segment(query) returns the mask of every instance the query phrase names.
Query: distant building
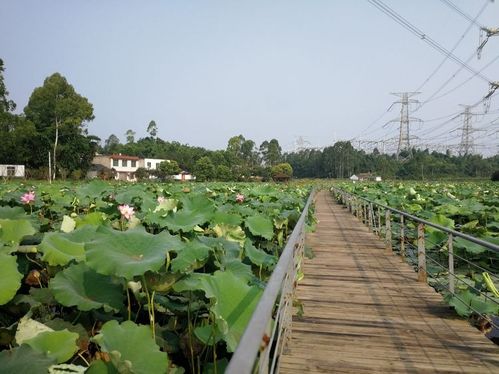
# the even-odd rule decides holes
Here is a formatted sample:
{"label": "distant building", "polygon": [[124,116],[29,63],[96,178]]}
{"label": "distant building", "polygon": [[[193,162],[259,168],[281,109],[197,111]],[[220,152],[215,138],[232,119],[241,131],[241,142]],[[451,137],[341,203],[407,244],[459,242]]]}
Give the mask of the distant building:
{"label": "distant building", "polygon": [[25,166],[23,165],[0,165],[0,177],[14,178],[15,177],[24,178],[25,176]]}
{"label": "distant building", "polygon": [[355,182],[356,181],[380,181],[383,179],[379,176],[375,176],[374,174],[370,173],[360,173],[357,175],[353,174],[349,179]]}
{"label": "distant building", "polygon": [[89,173],[87,173],[87,177],[90,178],[100,177],[104,171],[107,176],[107,170],[111,170],[116,180],[132,181],[136,181],[135,173],[139,167],[149,170],[156,170],[161,162],[170,161],[163,159],[141,158],[135,156],[131,156],[119,154],[115,154],[111,155],[96,155],[93,159]]}
{"label": "distant building", "polygon": [[181,181],[192,181],[196,179],[197,178],[190,173],[186,171],[182,171],[182,172],[176,175],[174,175],[174,180]]}
{"label": "distant building", "polygon": [[139,160],[140,167],[142,167],[148,170],[157,170],[159,166],[159,164],[166,161],[166,162],[170,162],[170,160],[161,159],[145,158]]}

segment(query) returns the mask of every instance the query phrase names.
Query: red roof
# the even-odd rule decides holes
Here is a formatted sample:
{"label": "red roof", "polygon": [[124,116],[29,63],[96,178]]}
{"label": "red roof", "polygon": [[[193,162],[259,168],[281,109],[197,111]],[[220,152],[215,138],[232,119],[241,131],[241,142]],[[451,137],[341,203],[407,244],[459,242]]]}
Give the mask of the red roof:
{"label": "red roof", "polygon": [[110,156],[108,156],[112,159],[130,160],[134,160],[138,161],[139,159],[139,157],[135,156],[131,156],[118,154],[114,154]]}

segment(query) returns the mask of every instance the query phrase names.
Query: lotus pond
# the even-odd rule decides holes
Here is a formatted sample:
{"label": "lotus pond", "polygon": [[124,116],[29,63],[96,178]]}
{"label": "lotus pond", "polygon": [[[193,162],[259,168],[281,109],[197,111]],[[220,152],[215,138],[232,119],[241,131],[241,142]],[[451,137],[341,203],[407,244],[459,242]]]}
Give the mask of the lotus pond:
{"label": "lotus pond", "polygon": [[111,184],[100,180],[84,184],[30,184],[6,183],[0,185],[0,364],[2,373],[42,373],[53,372],[76,373],[110,373],[223,372],[263,291],[266,281],[272,272],[289,234],[298,220],[310,191],[308,186],[261,184]]}

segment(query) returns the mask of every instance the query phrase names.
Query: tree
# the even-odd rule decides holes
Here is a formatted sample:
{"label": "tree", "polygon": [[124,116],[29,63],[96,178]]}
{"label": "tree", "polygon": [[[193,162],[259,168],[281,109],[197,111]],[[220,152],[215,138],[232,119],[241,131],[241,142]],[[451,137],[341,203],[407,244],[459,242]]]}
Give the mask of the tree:
{"label": "tree", "polygon": [[5,69],[4,68],[4,63],[2,59],[0,59],[0,115],[10,112],[14,111],[16,107],[16,105],[13,101],[8,99],[8,95],[9,93],[6,88],[4,81],[3,73]]}
{"label": "tree", "polygon": [[216,168],[216,179],[220,181],[228,181],[232,180],[232,175],[231,171],[229,167],[225,165],[220,165],[219,163]]}
{"label": "tree", "polygon": [[209,181],[215,177],[215,167],[212,162],[210,158],[205,156],[197,160],[194,166],[193,172],[196,177],[196,180],[201,181]]}
{"label": "tree", "polygon": [[288,163],[281,163],[276,165],[271,168],[271,175],[274,180],[287,180],[291,178],[293,174],[293,170],[290,164]]}
{"label": "tree", "polygon": [[269,166],[273,166],[277,164],[282,161],[282,150],[277,139],[273,139],[269,141],[264,141],[260,146],[260,151],[262,155],[265,165]]}
{"label": "tree", "polygon": [[175,160],[171,160],[167,161],[164,161],[159,164],[156,171],[156,175],[161,178],[166,178],[166,177],[178,174],[181,170],[178,164]]}
{"label": "tree", "polygon": [[147,128],[147,132],[149,133],[151,137],[155,138],[157,134],[158,128],[156,122],[153,120],[151,120]]}
{"label": "tree", "polygon": [[117,148],[120,144],[119,138],[114,134],[112,134],[105,140],[104,149],[104,153],[116,153]]}
{"label": "tree", "polygon": [[[33,122],[38,133],[37,146],[33,155],[33,164],[42,166],[48,152],[50,149],[52,152],[53,162],[52,166],[54,180],[58,169],[58,164],[59,154],[58,149],[60,137],[62,144],[67,143],[72,139],[87,135],[86,123],[94,119],[92,104],[84,97],[77,93],[72,85],[68,83],[65,77],[58,73],[55,73],[45,79],[42,87],[35,88],[30,97],[28,104],[24,110],[27,120]],[[79,144],[81,139],[77,139]],[[67,155],[65,152],[63,159]]]}
{"label": "tree", "polygon": [[132,131],[134,130],[128,129],[125,134],[126,138],[127,144],[131,144],[134,143],[136,132]]}

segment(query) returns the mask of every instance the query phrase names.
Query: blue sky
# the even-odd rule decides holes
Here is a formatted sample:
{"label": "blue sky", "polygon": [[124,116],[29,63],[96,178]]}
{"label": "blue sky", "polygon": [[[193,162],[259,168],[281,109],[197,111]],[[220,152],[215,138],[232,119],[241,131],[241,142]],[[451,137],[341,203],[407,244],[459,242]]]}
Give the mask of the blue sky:
{"label": "blue sky", "polygon": [[[259,144],[266,139],[277,138],[285,150],[293,150],[299,137],[316,147],[329,145],[338,140],[374,140],[391,139],[397,136],[397,124],[382,125],[398,116],[399,108],[395,105],[390,112],[385,112],[395,98],[390,92],[413,91],[421,85],[444,57],[365,0],[239,1],[126,1],[0,0],[0,55],[6,66],[5,79],[11,97],[23,110],[33,89],[41,85],[46,77],[55,72],[63,74],[79,93],[87,97],[94,106],[95,120],[89,124],[89,132],[104,139],[114,132],[123,142],[126,129],[137,131],[137,137],[145,136],[148,121],[156,120],[161,138],[213,149],[224,149],[230,136],[241,134]],[[461,41],[453,54],[466,61],[478,46],[479,30],[475,25],[462,37],[471,23],[440,0],[408,1],[384,0],[386,4],[448,50]],[[428,103],[412,115],[422,119],[443,119],[414,125],[411,130],[414,143],[435,144],[458,144],[460,139],[460,119],[443,123],[461,109],[458,104],[474,104],[488,92],[488,83],[476,76],[460,88],[440,99]],[[474,117],[474,126],[485,130],[474,134],[481,151],[488,154],[497,152],[499,126],[493,121],[498,117],[499,95],[492,99],[488,115]],[[499,27],[499,2],[452,0],[453,4],[474,17],[487,2],[487,6],[477,21],[484,26]],[[431,96],[460,66],[448,59],[417,97],[422,101]],[[468,64],[478,71],[499,55],[499,36],[490,39],[479,61],[475,56]],[[499,81],[499,58],[481,73],[488,79]],[[463,69],[441,93],[465,81],[472,74]],[[481,104],[474,109],[478,114],[483,108]]]}

